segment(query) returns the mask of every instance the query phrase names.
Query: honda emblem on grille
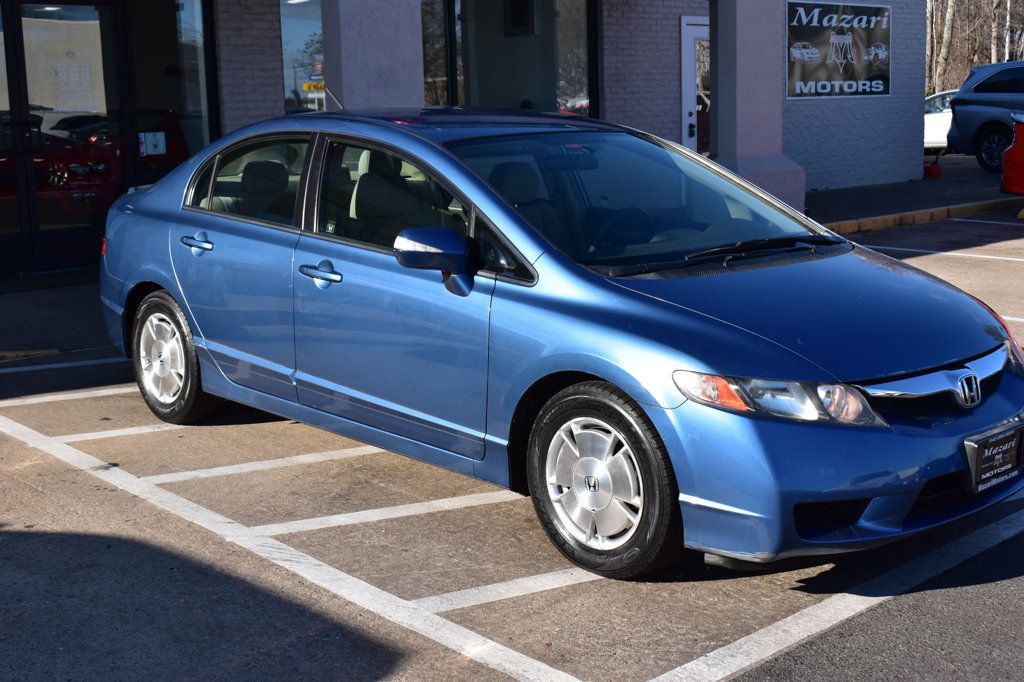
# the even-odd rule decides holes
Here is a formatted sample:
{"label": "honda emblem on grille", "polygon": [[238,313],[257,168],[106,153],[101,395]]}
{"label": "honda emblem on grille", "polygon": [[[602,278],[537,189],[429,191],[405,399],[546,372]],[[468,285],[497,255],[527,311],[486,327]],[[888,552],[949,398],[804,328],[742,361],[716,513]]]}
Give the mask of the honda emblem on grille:
{"label": "honda emblem on grille", "polygon": [[973,407],[979,404],[981,400],[981,387],[977,375],[972,372],[968,372],[959,377],[958,382],[958,396],[959,400],[964,407]]}

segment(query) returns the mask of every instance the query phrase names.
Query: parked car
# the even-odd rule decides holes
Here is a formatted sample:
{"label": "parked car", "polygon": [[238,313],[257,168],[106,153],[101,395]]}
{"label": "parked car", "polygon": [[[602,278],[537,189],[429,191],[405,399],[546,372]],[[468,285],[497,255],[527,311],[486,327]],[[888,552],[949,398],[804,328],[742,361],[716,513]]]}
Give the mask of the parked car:
{"label": "parked car", "polygon": [[580,116],[438,110],[303,115],[260,123],[226,136],[151,187],[121,197],[110,211],[101,270],[101,298],[111,338],[131,355],[142,396],[157,417],[174,424],[201,420],[224,397],[530,494],[548,537],[568,559],[589,570],[621,579],[703,551],[754,562],[871,547],[976,512],[1024,488],[1021,471],[1024,356],[999,316],[950,284],[839,237],[698,154],[653,136]]}
{"label": "parked car", "polygon": [[865,50],[863,55],[863,59],[865,63],[877,64],[881,63],[888,62],[889,56],[888,46],[885,43],[874,43]]}
{"label": "parked car", "polygon": [[947,142],[947,134],[949,130],[952,118],[952,112],[948,102],[956,95],[957,90],[949,90],[926,97],[924,105],[924,146],[926,150],[941,150],[946,148]]}
{"label": "parked car", "polygon": [[1002,153],[1013,141],[1013,132],[1010,114],[1015,111],[1024,111],[1024,60],[975,67],[950,103],[952,111],[952,119],[947,138],[948,148],[953,153],[974,154],[982,167],[993,172],[1001,171]]}
{"label": "parked car", "polygon": [[821,59],[820,51],[810,43],[805,41],[800,41],[794,43],[790,48],[790,59],[795,62],[806,63],[819,63]]}

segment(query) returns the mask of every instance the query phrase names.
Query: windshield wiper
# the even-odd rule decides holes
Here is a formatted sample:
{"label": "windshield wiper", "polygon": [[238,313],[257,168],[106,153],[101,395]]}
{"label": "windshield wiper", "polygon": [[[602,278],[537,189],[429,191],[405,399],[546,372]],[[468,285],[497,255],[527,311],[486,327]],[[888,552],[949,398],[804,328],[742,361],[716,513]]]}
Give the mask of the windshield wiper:
{"label": "windshield wiper", "polygon": [[677,260],[621,266],[608,266],[608,275],[614,277],[630,276],[664,270],[685,268],[718,259],[724,266],[731,260],[758,256],[772,251],[802,249],[816,250],[818,245],[840,245],[842,241],[824,234],[797,235],[746,240],[720,245],[687,253]]}
{"label": "windshield wiper", "polygon": [[822,233],[813,235],[793,235],[744,240],[700,250],[685,254],[682,259],[685,264],[721,255],[732,257],[741,257],[784,248],[804,245],[816,252],[816,245],[830,245],[842,242]]}

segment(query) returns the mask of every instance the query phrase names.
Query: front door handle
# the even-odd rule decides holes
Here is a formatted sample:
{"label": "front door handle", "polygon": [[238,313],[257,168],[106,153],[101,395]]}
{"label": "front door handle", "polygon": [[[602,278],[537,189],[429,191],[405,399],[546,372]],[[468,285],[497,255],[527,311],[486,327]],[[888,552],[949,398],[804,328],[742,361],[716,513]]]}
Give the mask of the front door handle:
{"label": "front door handle", "polygon": [[343,276],[333,268],[333,264],[328,260],[325,259],[316,265],[311,265],[307,264],[299,266],[299,273],[314,280],[317,286],[324,289],[332,283],[339,283],[343,281]]}
{"label": "front door handle", "polygon": [[193,236],[182,236],[180,242],[187,247],[191,248],[194,255],[199,255],[203,252],[213,250],[214,244],[208,238],[205,232],[200,232]]}

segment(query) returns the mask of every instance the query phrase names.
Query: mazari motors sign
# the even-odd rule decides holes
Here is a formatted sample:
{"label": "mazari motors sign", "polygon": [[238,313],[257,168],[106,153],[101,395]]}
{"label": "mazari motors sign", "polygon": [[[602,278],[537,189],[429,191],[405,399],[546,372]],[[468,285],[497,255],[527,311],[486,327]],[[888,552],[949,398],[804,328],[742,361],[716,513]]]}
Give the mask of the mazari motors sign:
{"label": "mazari motors sign", "polygon": [[788,44],[787,49],[788,73],[788,98],[834,96],[888,95],[890,91],[890,59],[891,7],[884,6],[787,1]]}

